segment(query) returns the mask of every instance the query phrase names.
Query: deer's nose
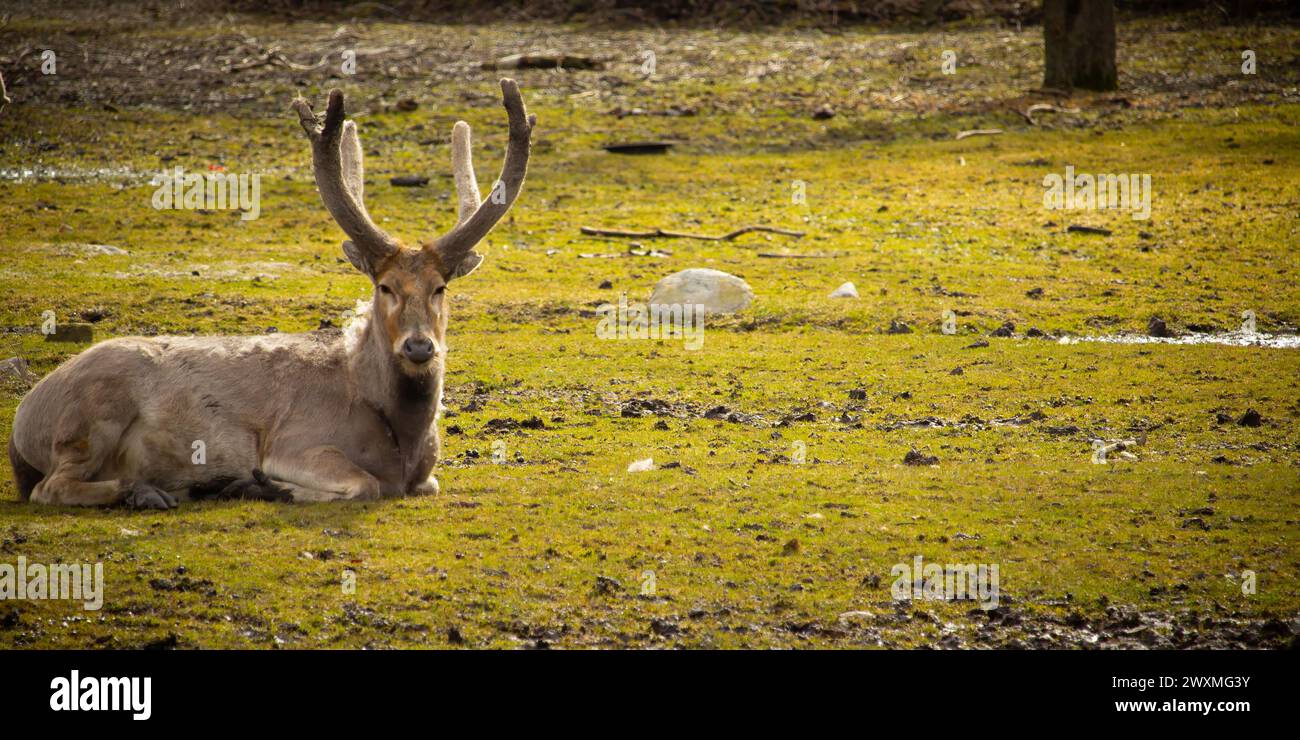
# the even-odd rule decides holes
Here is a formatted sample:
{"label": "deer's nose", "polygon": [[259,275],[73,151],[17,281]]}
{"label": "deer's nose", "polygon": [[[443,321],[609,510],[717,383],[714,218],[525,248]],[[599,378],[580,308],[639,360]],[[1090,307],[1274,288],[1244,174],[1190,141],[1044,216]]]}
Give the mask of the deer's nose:
{"label": "deer's nose", "polygon": [[402,350],[405,357],[412,362],[417,363],[423,363],[432,358],[434,345],[431,339],[421,336],[415,336],[406,339],[403,344]]}

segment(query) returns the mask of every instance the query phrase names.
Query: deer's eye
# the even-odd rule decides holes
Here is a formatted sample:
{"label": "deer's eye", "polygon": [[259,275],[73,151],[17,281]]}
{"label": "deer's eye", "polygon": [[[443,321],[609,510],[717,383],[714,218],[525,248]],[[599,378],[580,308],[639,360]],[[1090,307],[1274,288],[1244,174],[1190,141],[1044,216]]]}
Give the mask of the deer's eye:
{"label": "deer's eye", "polygon": [[391,288],[384,284],[380,284],[379,287],[380,293],[386,296],[392,297],[394,293]]}
{"label": "deer's eye", "polygon": [[442,285],[437,288],[434,292],[434,295],[440,295],[445,292],[446,286]]}

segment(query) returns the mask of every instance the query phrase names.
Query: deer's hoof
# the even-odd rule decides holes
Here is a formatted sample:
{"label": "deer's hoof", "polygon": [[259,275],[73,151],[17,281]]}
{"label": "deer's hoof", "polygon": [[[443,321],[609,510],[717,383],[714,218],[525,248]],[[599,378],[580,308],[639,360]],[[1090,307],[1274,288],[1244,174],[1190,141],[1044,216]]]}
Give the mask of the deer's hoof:
{"label": "deer's hoof", "polygon": [[418,484],[412,488],[411,495],[417,496],[437,495],[440,491],[440,486],[435,476],[430,475],[428,479]]}
{"label": "deer's hoof", "polygon": [[236,480],[230,483],[217,495],[217,499],[226,500],[238,499],[243,500],[256,500],[288,503],[294,501],[289,489],[277,484],[266,476],[261,470],[254,469],[250,478]]}
{"label": "deer's hoof", "polygon": [[138,510],[165,510],[178,507],[177,499],[163,490],[144,482],[135,482],[131,487],[123,501],[127,507]]}

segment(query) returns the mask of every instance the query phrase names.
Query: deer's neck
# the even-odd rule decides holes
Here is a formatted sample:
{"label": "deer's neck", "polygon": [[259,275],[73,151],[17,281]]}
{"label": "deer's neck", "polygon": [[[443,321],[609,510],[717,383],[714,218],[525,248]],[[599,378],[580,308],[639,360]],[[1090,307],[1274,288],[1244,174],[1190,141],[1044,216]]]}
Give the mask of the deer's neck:
{"label": "deer's neck", "polygon": [[400,370],[380,329],[372,320],[365,329],[361,340],[349,359],[349,369],[361,398],[384,417],[408,465],[412,465],[419,461],[438,414],[442,392],[442,368],[440,361],[424,376],[413,378]]}

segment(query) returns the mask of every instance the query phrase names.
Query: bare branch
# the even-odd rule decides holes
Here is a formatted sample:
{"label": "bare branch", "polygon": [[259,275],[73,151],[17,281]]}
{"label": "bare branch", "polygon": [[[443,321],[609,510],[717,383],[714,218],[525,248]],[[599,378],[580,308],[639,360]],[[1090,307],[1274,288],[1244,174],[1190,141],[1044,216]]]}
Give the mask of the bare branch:
{"label": "bare branch", "polygon": [[1077,108],[1065,108],[1050,104],[1041,103],[1031,105],[1027,110],[1020,113],[1030,125],[1038,127],[1039,123],[1034,117],[1035,113],[1048,112],[1056,113],[1077,114],[1081,111]]}
{"label": "bare branch", "polygon": [[958,132],[955,136],[955,140],[960,140],[974,136],[999,135],[1003,133],[1003,131],[999,129],[978,129],[976,130],[966,130]]}
{"label": "bare branch", "polygon": [[0,112],[2,112],[6,105],[12,101],[7,95],[7,91],[4,82],[3,75],[0,73]]}
{"label": "bare branch", "polygon": [[581,231],[584,235],[623,238],[676,238],[712,241],[731,241],[742,235],[753,232],[764,232],[799,238],[804,236],[804,232],[789,230],[776,227],[757,225],[752,225],[737,229],[726,234],[714,236],[656,229],[647,231],[631,231],[615,229],[604,229],[585,226],[581,227]]}

